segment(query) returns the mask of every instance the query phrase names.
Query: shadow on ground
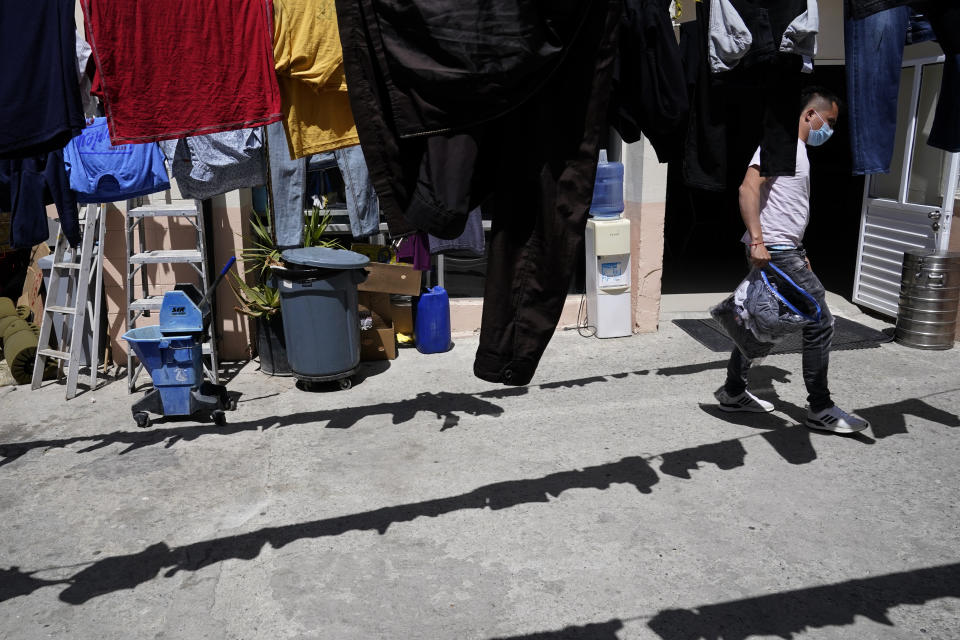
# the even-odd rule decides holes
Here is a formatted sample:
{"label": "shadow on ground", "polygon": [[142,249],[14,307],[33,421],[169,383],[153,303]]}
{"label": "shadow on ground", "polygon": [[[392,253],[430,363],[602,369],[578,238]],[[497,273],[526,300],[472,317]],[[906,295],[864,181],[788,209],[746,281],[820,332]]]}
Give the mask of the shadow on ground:
{"label": "shadow on ground", "polygon": [[[250,560],[257,557],[265,544],[277,549],[295,541],[341,535],[350,531],[375,531],[382,535],[393,525],[422,517],[433,518],[461,510],[498,510],[531,503],[547,503],[564,492],[575,489],[605,490],[615,484],[632,485],[639,493],[650,494],[661,478],[649,463],[659,457],[661,473],[686,479],[705,462],[724,471],[745,465],[746,451],[740,437],[645,457],[631,456],[615,462],[555,473],[538,478],[504,481],[483,486],[463,494],[284,526],[264,528],[247,533],[217,538],[172,548],[163,542],[153,544],[136,553],[99,559],[65,579],[46,579],[38,576],[42,571],[23,572],[18,566],[0,572],[0,602],[28,594],[47,586],[65,585],[59,596],[63,602],[79,605],[101,595],[138,586],[159,576],[170,577],[181,571],[193,571],[230,559]],[[816,459],[807,429],[798,425],[774,430],[775,438],[764,436],[788,462],[795,464]],[[956,416],[942,412],[917,399],[878,407],[893,424],[899,424],[894,414],[898,409],[927,418],[934,416],[947,426],[959,426]],[[689,611],[661,613],[661,624],[665,629],[703,619],[701,611],[692,619]],[[695,635],[663,635],[670,639],[702,637]],[[747,636],[714,636],[705,638],[738,638]]]}
{"label": "shadow on ground", "polygon": [[[135,587],[160,576],[171,577],[181,571],[194,571],[229,559],[255,559],[266,544],[276,549],[298,540],[335,536],[351,531],[375,531],[382,535],[393,525],[422,517],[433,518],[461,510],[498,510],[531,503],[547,503],[564,492],[575,489],[604,490],[615,484],[632,485],[639,493],[650,494],[660,478],[650,461],[660,459],[660,473],[687,480],[704,463],[728,471],[745,465],[746,453],[742,436],[645,457],[631,456],[614,462],[532,478],[493,483],[459,495],[391,506],[358,513],[260,530],[173,547],[159,541],[134,554],[100,558],[65,579],[40,577],[55,570],[24,571],[16,565],[0,571],[0,603],[48,586],[64,586],[59,598],[76,606],[104,594]],[[460,415],[500,417],[504,408],[488,400],[527,394],[531,386],[475,393],[421,393],[412,399],[359,407],[317,411],[288,416],[277,416],[222,426],[189,426],[0,445],[4,465],[36,448],[60,447],[83,442],[93,443],[81,451],[90,451],[118,443],[130,445],[121,452],[163,443],[168,447],[183,439],[326,421],[327,428],[348,428],[370,415],[393,415],[393,425],[409,421],[419,412],[433,413],[446,429],[459,423]],[[788,607],[795,600],[821,608],[828,619],[836,618],[844,607],[827,606],[836,592],[872,613],[881,610],[855,600],[870,581],[855,582],[691,610],[672,610],[659,613],[650,624],[665,640],[707,638],[712,640],[748,637],[741,634],[740,612],[771,606]],[[709,405],[701,405],[702,410],[713,418],[764,430],[761,435],[789,464],[805,464],[817,459],[809,430],[772,414],[726,414]],[[873,423],[877,439],[907,432],[906,416],[910,415],[951,427],[960,427],[960,418],[916,398],[858,410]],[[612,638],[618,621],[522,637],[529,638]],[[540,390],[563,389],[651,374],[649,369],[542,384]],[[790,373],[776,367],[756,367],[753,373],[759,394],[774,395],[772,381],[787,382]],[[657,375],[683,375],[725,367],[725,361],[658,369]],[[793,628],[805,620],[804,613],[794,613],[794,617],[769,614],[761,618],[775,635],[779,618],[784,628]],[[957,586],[957,564],[930,575],[944,585],[941,591],[955,593]],[[899,575],[883,588],[893,594],[897,583],[917,592],[922,582]],[[804,410],[789,404],[785,410],[792,417]],[[863,437],[860,442],[873,443],[873,439]],[[718,631],[732,628],[727,636]]]}
{"label": "shadow on ground", "polygon": [[[441,432],[459,425],[462,415],[501,417],[505,409],[489,401],[527,395],[531,388],[545,390],[567,389],[621,380],[630,376],[642,376],[650,374],[650,369],[627,372],[547,383],[530,387],[510,387],[477,393],[420,393],[414,398],[394,402],[272,416],[249,421],[231,422],[224,426],[187,424],[182,426],[160,426],[178,422],[175,418],[158,418],[153,421],[154,427],[144,431],[122,431],[69,438],[49,439],[20,442],[0,443],[0,467],[10,463],[34,449],[59,448],[81,443],[92,443],[78,452],[85,453],[116,444],[128,445],[119,455],[141,448],[158,445],[169,447],[178,442],[192,441],[205,436],[225,436],[239,433],[324,422],[326,428],[345,429],[352,427],[365,418],[377,415],[391,415],[395,425],[411,421],[419,412],[432,413],[441,424]],[[657,371],[658,375],[687,375],[725,367],[725,360],[707,363],[665,368]],[[382,372],[384,367],[361,367],[358,376],[364,377]],[[240,397],[239,404],[254,400]],[[258,398],[268,398],[277,394],[269,394]]]}
{"label": "shadow on ground", "polygon": [[852,625],[859,615],[878,623],[893,627],[889,614],[892,609],[904,605],[919,606],[941,598],[960,598],[960,563],[958,563],[802,589],[687,609],[664,609],[652,617],[618,618],[604,622],[569,627],[559,630],[496,638],[490,640],[614,640],[627,622],[648,618],[648,626],[663,640],[744,640],[755,637],[792,638],[806,630]]}

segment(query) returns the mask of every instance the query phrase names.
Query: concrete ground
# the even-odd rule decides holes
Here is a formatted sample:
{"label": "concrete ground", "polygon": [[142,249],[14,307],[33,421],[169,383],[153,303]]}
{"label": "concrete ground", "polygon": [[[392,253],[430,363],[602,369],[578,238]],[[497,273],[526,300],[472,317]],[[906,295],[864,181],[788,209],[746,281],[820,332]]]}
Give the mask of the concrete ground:
{"label": "concrete ground", "polygon": [[[129,416],[130,397],[118,381],[64,403],[62,386],[0,388],[0,638],[142,639],[177,638],[358,638],[742,640],[748,638],[960,638],[960,349],[925,353],[895,344],[835,353],[830,371],[836,402],[873,421],[872,428],[853,438],[814,433],[800,425],[805,397],[798,354],[771,356],[754,370],[754,390],[778,405],[773,415],[726,415],[715,409],[712,393],[722,380],[726,356],[707,350],[668,321],[706,307],[677,308],[668,302],[660,333],[602,341],[563,331],[554,338],[530,387],[491,386],[471,376],[476,338],[460,338],[450,353],[426,356],[407,349],[390,365],[367,366],[352,390],[302,392],[291,379],[266,377],[249,363],[228,384],[242,397],[227,426],[165,420],[139,431]],[[833,312],[879,327],[887,326],[837,302]]]}

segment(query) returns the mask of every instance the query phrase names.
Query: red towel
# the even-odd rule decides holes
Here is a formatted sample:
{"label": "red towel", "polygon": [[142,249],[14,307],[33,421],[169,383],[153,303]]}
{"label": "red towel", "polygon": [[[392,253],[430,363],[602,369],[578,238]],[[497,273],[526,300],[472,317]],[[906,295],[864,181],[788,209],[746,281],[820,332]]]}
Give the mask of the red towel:
{"label": "red towel", "polygon": [[86,36],[92,48],[97,71],[93,91],[103,99],[113,145],[148,142],[264,125],[281,119],[279,90],[274,70],[270,16],[271,0],[81,0],[86,23]]}

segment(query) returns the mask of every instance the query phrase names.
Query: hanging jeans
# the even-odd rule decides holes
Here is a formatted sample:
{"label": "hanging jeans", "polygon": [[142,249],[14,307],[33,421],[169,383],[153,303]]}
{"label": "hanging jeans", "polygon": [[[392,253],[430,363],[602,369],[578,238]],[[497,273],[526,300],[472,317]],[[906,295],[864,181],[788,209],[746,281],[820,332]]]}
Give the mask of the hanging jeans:
{"label": "hanging jeans", "polygon": [[889,173],[896,135],[898,98],[904,45],[932,40],[937,35],[947,54],[940,93],[929,144],[950,151],[960,151],[960,62],[951,37],[960,27],[955,13],[918,14],[907,5],[876,12],[863,19],[845,19],[846,68],[850,119],[850,137],[854,175]]}
{"label": "hanging jeans", "polygon": [[[826,304],[824,287],[814,273],[807,268],[805,252],[803,248],[779,250],[770,249],[771,261],[796,283],[816,299],[821,308],[820,323],[806,325],[803,330],[802,367],[804,381],[808,392],[808,403],[812,411],[817,412],[833,406],[828,385],[828,366],[834,328],[834,320]],[[734,348],[728,363],[725,390],[732,396],[738,395],[746,389],[748,372],[752,362],[741,354],[740,349]]]}
{"label": "hanging jeans", "polygon": [[351,232],[354,237],[367,236],[378,232],[380,219],[378,199],[372,185],[361,148],[357,145],[296,160],[290,158],[285,132],[282,122],[267,125],[271,180],[275,210],[272,214],[276,231],[278,247],[285,248],[301,246],[304,223],[306,174],[309,170],[339,167],[343,178]]}

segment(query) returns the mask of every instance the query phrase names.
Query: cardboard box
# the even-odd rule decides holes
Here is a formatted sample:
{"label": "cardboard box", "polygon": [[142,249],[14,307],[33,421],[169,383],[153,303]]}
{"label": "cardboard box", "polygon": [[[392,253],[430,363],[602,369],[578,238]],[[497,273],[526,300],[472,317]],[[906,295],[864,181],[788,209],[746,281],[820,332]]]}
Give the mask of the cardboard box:
{"label": "cardboard box", "polygon": [[393,264],[397,264],[396,252],[391,246],[359,243],[352,243],[349,250],[365,255],[370,258],[371,262]]}
{"label": "cardboard box", "polygon": [[408,299],[398,303],[395,301],[391,302],[391,315],[396,333],[403,333],[412,336],[414,329],[412,301]]}
{"label": "cardboard box", "polygon": [[388,327],[378,328],[374,328],[362,331],[360,337],[360,355],[361,361],[394,360],[397,356],[397,349],[395,333],[392,324]]}
{"label": "cardboard box", "polygon": [[384,264],[371,262],[366,268],[369,274],[365,282],[358,284],[358,291],[365,292],[390,293],[410,295],[419,295],[421,286],[421,272],[414,269],[412,265],[402,264]]}
{"label": "cardboard box", "polygon": [[21,296],[16,303],[17,306],[26,306],[32,310],[32,320],[39,325],[43,317],[44,301],[40,294],[40,289],[43,282],[43,274],[38,265],[38,259],[48,256],[51,252],[47,244],[41,243],[32,250],[30,263],[27,269],[27,273]]}
{"label": "cardboard box", "polygon": [[361,309],[366,308],[376,314],[375,318],[379,318],[382,322],[375,321],[373,328],[360,331],[360,353],[361,361],[393,360],[397,357],[396,335],[393,324],[389,293],[359,293],[358,300]]}

